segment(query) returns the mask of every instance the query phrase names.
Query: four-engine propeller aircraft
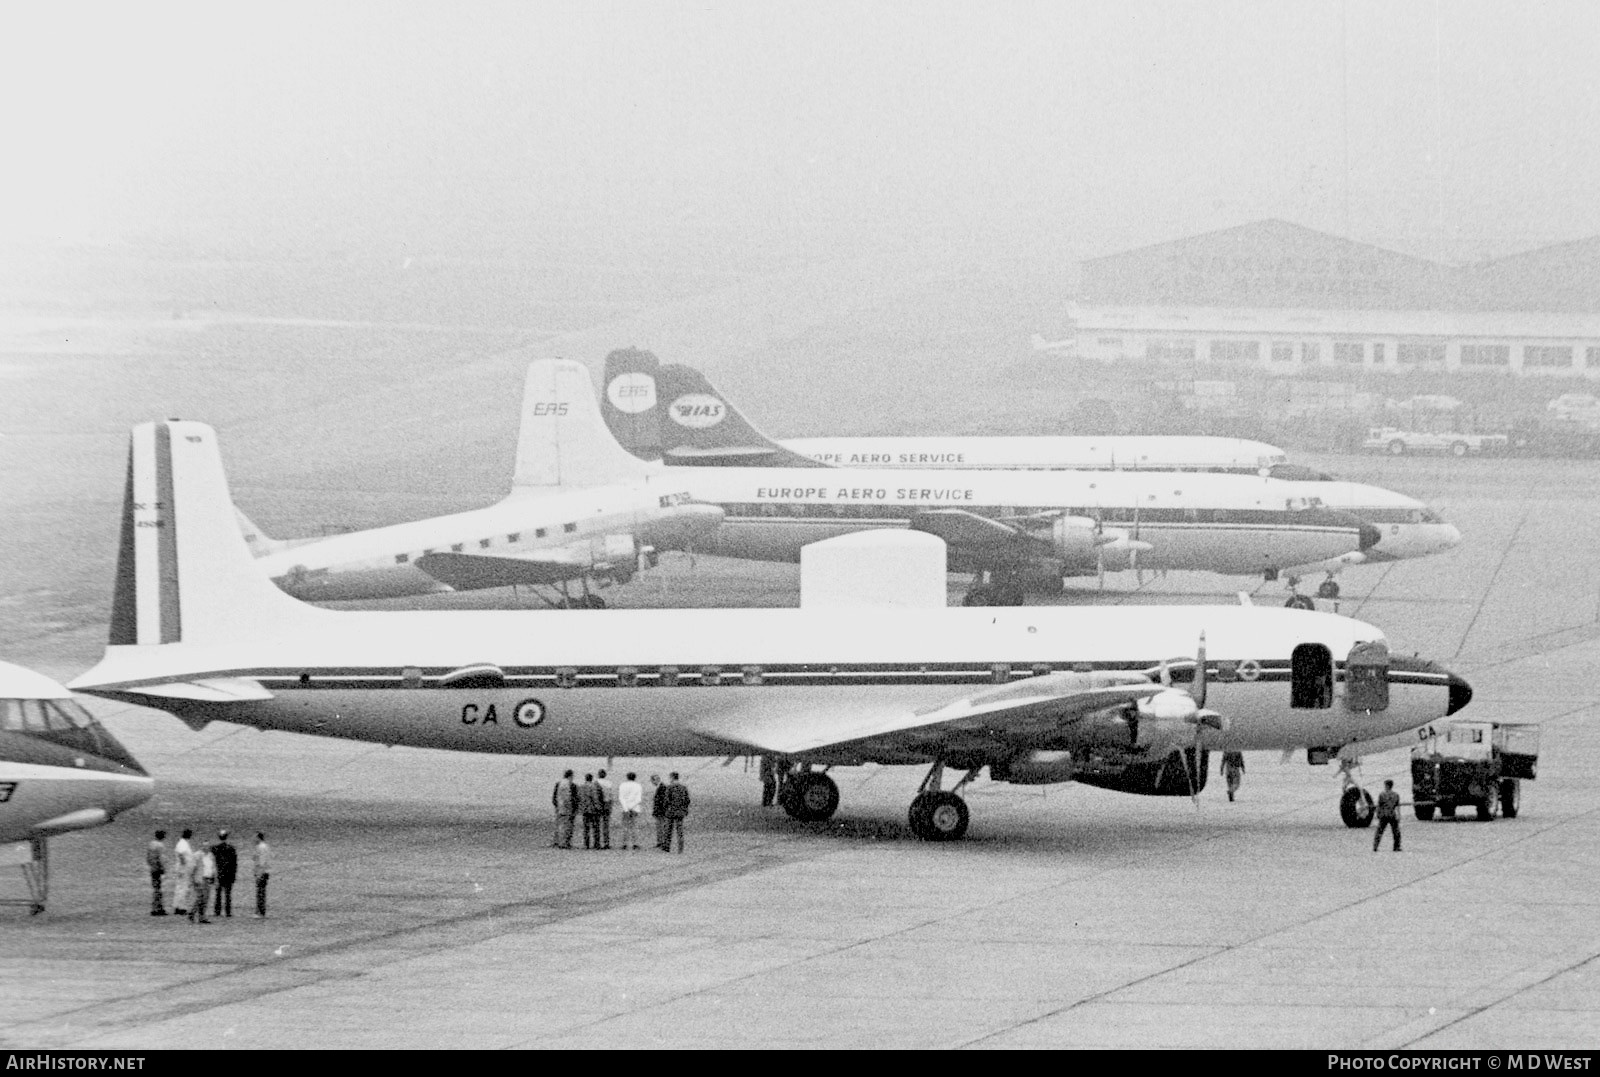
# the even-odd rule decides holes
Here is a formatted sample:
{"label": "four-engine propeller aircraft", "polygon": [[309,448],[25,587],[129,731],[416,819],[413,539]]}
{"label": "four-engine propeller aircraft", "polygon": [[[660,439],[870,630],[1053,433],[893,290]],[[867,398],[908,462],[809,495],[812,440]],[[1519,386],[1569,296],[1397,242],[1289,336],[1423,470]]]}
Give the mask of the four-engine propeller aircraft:
{"label": "four-engine propeller aircraft", "polygon": [[[524,586],[553,606],[603,608],[606,603],[591,591],[589,583],[627,582],[639,568],[654,564],[657,550],[690,548],[713,533],[724,517],[719,507],[694,502],[664,471],[623,451],[600,427],[593,393],[577,394],[559,384],[565,378],[589,378],[582,366],[544,361],[531,364],[527,376],[513,485],[505,499],[483,509],[324,538],[280,541],[270,539],[240,513],[238,519],[262,570],[288,593],[308,601],[385,598],[457,590]],[[539,588],[553,589],[559,597],[546,599]]]}
{"label": "four-engine propeller aircraft", "polygon": [[[677,364],[660,365],[649,352],[630,349],[610,353],[604,411],[613,432],[634,454],[686,467],[699,462],[719,466],[816,466],[794,454],[795,443],[773,443],[695,369]],[[1340,481],[1298,465],[1278,464],[1263,473],[1291,484],[1276,488],[1306,504],[1346,513],[1373,526],[1376,543],[1331,558],[1260,568],[1269,578],[1281,572],[1295,586],[1298,577],[1322,570],[1329,575],[1318,594],[1337,598],[1336,574],[1352,565],[1416,558],[1448,550],[1460,542],[1460,532],[1422,501],[1373,485]],[[1175,524],[1190,533],[1218,522],[1236,526],[1247,519],[1215,519],[1241,504],[1221,502],[1222,514],[1203,506],[1100,499],[1091,513],[1103,533],[1126,537],[1092,562],[1092,570],[1173,567],[1169,554],[1151,548],[1172,543]],[[1221,438],[1155,438],[1131,440],[1182,444],[1146,456],[1170,459],[1187,455],[1190,470],[1255,472],[1254,468],[1235,469],[1223,463],[1230,452],[1239,460],[1253,443]],[[971,462],[943,464],[945,483],[956,473],[1019,470],[1013,466]],[[737,505],[728,505],[736,524],[722,532],[721,543],[734,542],[745,523]],[[941,531],[961,553],[966,545],[958,534]],[[978,441],[1051,442],[1067,439],[974,439]],[[1050,449],[1029,449],[1036,460]],[[1015,597],[1015,588],[990,598]],[[1264,506],[1259,502],[1242,506],[1251,512]],[[1038,532],[1036,519],[1021,529]],[[1004,580],[987,591],[1006,591]],[[1007,454],[997,449],[987,458],[998,459]],[[968,528],[974,542],[983,533]],[[1082,563],[1066,572],[1085,572]],[[1141,463],[1139,470],[1159,470]]]}
{"label": "four-engine propeller aircraft", "polygon": [[635,347],[611,351],[605,364],[605,416],[621,444],[643,458],[695,465],[864,467],[882,470],[903,469],[1107,470],[1212,471],[1256,474],[1266,468],[1275,478],[1317,478],[1321,473],[1289,462],[1283,449],[1260,441],[1222,437],[1161,435],[988,437],[934,436],[898,437],[819,437],[774,441],[750,426],[715,390],[706,385],[678,385],[673,376],[693,368],[661,365],[655,354]]}
{"label": "four-engine propeller aircraft", "polygon": [[[1327,753],[1411,729],[1460,710],[1471,698],[1466,682],[1427,660],[1389,655],[1378,628],[1326,613],[1244,607],[1033,608],[1000,611],[938,608],[580,611],[559,618],[537,611],[336,612],[293,601],[258,571],[236,526],[214,430],[201,423],[168,420],[133,429],[108,646],[100,663],[72,684],[80,691],[168,710],[197,728],[212,720],[385,743],[492,752],[666,756],[756,753],[777,757],[787,770],[785,807],[798,818],[826,819],[838,805],[838,787],[817,765],[922,764],[930,768],[910,808],[911,827],[921,838],[949,841],[965,833],[969,813],[959,793],[985,766],[998,781],[1034,783],[1076,780],[1133,793],[1185,796],[1201,786],[1208,750],[1312,748]],[[853,537],[932,549],[932,602],[943,597],[938,540],[923,535]],[[1180,686],[1169,656],[1195,653],[1191,690]],[[964,773],[952,789],[942,787],[946,768]]]}
{"label": "four-engine propeller aircraft", "polygon": [[0,843],[26,843],[26,858],[20,863],[29,895],[26,899],[1,899],[3,905],[27,905],[34,914],[43,912],[48,895],[48,839],[56,835],[108,823],[119,813],[142,803],[152,795],[154,782],[128,751],[57,682],[22,667],[0,662]]}

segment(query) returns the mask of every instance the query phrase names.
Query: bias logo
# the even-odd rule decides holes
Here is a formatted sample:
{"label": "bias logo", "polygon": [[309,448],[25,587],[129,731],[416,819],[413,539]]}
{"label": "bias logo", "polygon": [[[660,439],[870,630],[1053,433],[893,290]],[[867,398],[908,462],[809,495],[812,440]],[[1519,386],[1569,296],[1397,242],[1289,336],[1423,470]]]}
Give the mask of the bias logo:
{"label": "bias logo", "polygon": [[622,374],[612,379],[607,388],[607,398],[614,407],[625,413],[641,413],[654,407],[657,403],[655,378],[648,374],[635,372]]}
{"label": "bias logo", "polygon": [[706,394],[686,394],[676,399],[669,407],[669,413],[674,422],[684,427],[694,429],[704,429],[718,424],[726,416],[726,405],[716,397]]}

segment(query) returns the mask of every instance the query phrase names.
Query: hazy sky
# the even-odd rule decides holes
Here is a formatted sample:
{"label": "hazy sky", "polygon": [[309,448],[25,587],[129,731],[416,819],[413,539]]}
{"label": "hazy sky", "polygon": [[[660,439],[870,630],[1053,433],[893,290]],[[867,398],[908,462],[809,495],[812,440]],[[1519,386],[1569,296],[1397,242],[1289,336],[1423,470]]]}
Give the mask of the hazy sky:
{"label": "hazy sky", "polygon": [[609,251],[739,265],[914,246],[1093,253],[1274,215],[1427,254],[1492,253],[1600,232],[1600,4],[1483,2],[917,3],[911,2],[541,3],[4,4],[0,10],[0,239],[161,237],[298,251],[523,249],[551,257]]}

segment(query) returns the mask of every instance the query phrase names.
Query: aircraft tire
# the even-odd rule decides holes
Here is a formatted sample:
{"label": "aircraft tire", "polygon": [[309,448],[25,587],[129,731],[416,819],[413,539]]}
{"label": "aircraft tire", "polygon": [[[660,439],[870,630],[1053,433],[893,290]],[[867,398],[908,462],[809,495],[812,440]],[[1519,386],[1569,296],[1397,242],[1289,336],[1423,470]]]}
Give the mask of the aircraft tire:
{"label": "aircraft tire", "polygon": [[1374,817],[1374,803],[1372,797],[1365,790],[1355,786],[1351,786],[1345,790],[1340,799],[1339,807],[1341,819],[1348,828],[1361,829],[1370,827]]}
{"label": "aircraft tire", "polygon": [[1513,819],[1517,817],[1520,811],[1520,782],[1516,779],[1503,779],[1499,785],[1499,797],[1502,818]]}
{"label": "aircraft tire", "polygon": [[1399,439],[1394,439],[1388,445],[1387,450],[1390,455],[1395,456],[1405,455],[1406,449],[1405,441]]}
{"label": "aircraft tire", "polygon": [[1320,584],[1317,591],[1317,597],[1327,600],[1335,600],[1339,599],[1341,594],[1339,584],[1335,581],[1331,579],[1327,579]]}
{"label": "aircraft tire", "polygon": [[1453,819],[1456,814],[1456,806],[1453,802],[1439,805],[1439,813],[1442,818],[1449,819]]}
{"label": "aircraft tire", "polygon": [[946,842],[959,840],[966,834],[971,817],[963,798],[951,792],[920,793],[913,801],[908,814],[908,823],[914,835],[923,841]]}
{"label": "aircraft tire", "polygon": [[1455,457],[1463,457],[1467,455],[1468,451],[1468,447],[1466,443],[1458,441],[1450,445],[1450,454]]}
{"label": "aircraft tire", "polygon": [[780,799],[781,806],[792,818],[802,822],[818,822],[827,820],[834,814],[840,801],[840,794],[836,783],[823,772],[804,772],[793,775],[784,785],[784,792]]}
{"label": "aircraft tire", "polygon": [[1294,594],[1284,604],[1286,608],[1308,610],[1315,610],[1315,601],[1309,596]]}
{"label": "aircraft tire", "polygon": [[1421,821],[1430,821],[1434,818],[1435,812],[1435,805],[1431,804],[1415,804],[1414,809],[1415,817]]}

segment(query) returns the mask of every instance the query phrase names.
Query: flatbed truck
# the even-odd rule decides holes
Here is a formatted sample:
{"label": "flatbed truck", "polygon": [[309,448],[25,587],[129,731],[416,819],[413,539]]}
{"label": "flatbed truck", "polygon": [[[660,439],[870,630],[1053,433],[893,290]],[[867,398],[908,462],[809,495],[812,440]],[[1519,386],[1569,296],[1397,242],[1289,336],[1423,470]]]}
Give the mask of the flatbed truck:
{"label": "flatbed truck", "polygon": [[1521,811],[1521,783],[1537,778],[1539,728],[1537,724],[1484,721],[1458,721],[1431,726],[1422,731],[1424,739],[1412,751],[1412,782],[1414,813],[1419,820],[1454,817],[1459,807],[1474,807],[1479,821],[1489,821],[1499,816],[1515,818]]}

